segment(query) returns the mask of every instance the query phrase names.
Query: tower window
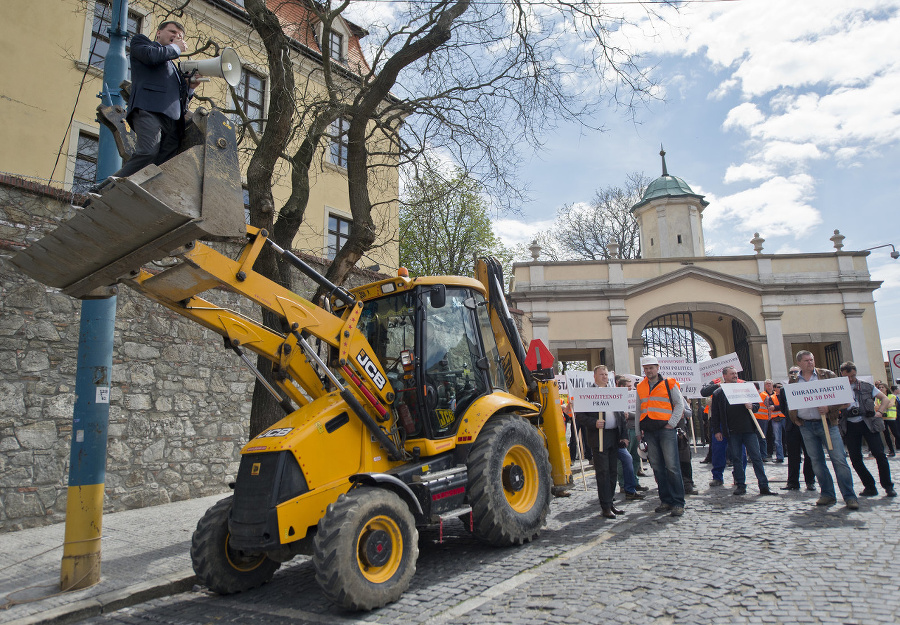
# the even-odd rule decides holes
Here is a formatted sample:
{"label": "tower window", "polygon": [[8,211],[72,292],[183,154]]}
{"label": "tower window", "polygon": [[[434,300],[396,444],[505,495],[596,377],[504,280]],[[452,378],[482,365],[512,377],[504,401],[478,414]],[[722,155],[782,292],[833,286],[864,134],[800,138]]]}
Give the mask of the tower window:
{"label": "tower window", "polygon": [[654,241],[652,237],[650,240],[650,246],[652,247],[654,245]]}
{"label": "tower window", "polygon": [[682,235],[678,234],[680,235],[677,235],[677,243],[680,244],[682,243]]}

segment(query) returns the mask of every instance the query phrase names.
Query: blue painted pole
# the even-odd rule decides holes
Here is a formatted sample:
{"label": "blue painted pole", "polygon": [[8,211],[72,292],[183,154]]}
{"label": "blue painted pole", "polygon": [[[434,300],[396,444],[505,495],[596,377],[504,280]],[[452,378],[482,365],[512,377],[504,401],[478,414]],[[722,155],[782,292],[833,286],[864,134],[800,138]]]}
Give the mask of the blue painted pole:
{"label": "blue painted pole", "polygon": [[[102,521],[108,430],[110,386],[117,297],[82,299],[76,378],[66,514],[65,539],[59,588],[64,591],[89,587],[100,582]],[[105,106],[125,105],[118,86],[127,76],[126,53],[128,0],[113,0],[109,32],[110,43],[104,66],[103,88],[98,96]],[[96,182],[102,181],[122,166],[112,133],[101,124]]]}

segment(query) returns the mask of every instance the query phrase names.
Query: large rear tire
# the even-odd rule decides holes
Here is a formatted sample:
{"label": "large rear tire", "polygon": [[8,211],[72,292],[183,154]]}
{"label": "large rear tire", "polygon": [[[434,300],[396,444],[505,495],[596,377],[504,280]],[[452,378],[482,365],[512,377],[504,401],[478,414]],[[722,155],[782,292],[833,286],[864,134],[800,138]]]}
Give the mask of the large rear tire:
{"label": "large rear tire", "polygon": [[229,544],[228,516],[232,506],[233,497],[228,497],[218,502],[210,508],[200,520],[192,537],[191,552],[192,564],[199,581],[214,592],[221,594],[233,594],[254,588],[268,582],[280,566],[278,562],[271,560],[263,553],[248,553],[231,548]]}
{"label": "large rear tire", "polygon": [[330,505],[319,523],[313,543],[313,560],[317,581],[328,598],[335,603],[349,610],[369,610],[380,607],[397,600],[409,586],[416,569],[418,553],[418,534],[413,516],[408,507],[395,493],[380,488],[360,487],[341,495],[335,503]]}
{"label": "large rear tire", "polygon": [[551,500],[551,470],[547,451],[537,430],[526,419],[513,415],[501,415],[489,420],[477,438],[468,459],[469,497],[474,516],[474,535],[491,545],[506,546],[525,543],[537,536],[545,521]]}

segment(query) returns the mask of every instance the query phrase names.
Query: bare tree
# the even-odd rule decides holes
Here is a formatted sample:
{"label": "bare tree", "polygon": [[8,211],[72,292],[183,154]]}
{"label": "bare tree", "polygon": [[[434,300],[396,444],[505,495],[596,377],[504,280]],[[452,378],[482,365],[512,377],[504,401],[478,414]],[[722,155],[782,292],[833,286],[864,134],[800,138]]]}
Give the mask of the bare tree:
{"label": "bare tree", "polygon": [[[418,0],[390,5],[393,12],[390,22],[367,24],[368,61],[333,58],[328,42],[338,23],[365,32],[344,19],[351,2],[302,0],[244,0],[251,28],[263,45],[270,83],[269,107],[259,134],[244,110],[243,138],[253,145],[247,172],[251,224],[267,229],[280,247],[290,247],[305,217],[312,173],[335,120],[347,119],[346,138],[348,187],[352,222],[348,239],[326,272],[329,279],[339,285],[362,256],[371,250],[379,236],[377,213],[397,200],[377,193],[379,171],[416,162],[424,153],[437,152],[456,162],[491,192],[499,210],[517,205],[528,190],[514,178],[522,147],[539,148],[543,136],[561,120],[579,120],[589,127],[596,111],[613,104],[629,107],[651,95],[652,83],[629,52],[618,41],[616,33],[626,19],[610,12],[623,9],[595,0],[575,4],[554,0],[536,5],[515,0],[492,2],[465,0]],[[269,425],[279,413],[275,401],[257,384],[251,421],[251,434]],[[258,269],[272,279],[289,285],[289,268],[268,252],[260,257]],[[285,166],[292,185],[289,199],[278,207],[271,188]],[[192,0],[154,1],[169,15],[181,15]],[[265,324],[276,322],[264,313]],[[652,13],[654,5],[640,5]]]}
{"label": "bare tree", "polygon": [[598,191],[589,205],[568,205],[560,209],[554,229],[555,238],[567,257],[573,259],[601,260],[610,258],[608,244],[613,243],[618,245],[618,256],[622,258],[641,258],[639,225],[630,210],[641,198],[651,179],[639,173],[631,173],[627,178],[624,187],[608,186]]}

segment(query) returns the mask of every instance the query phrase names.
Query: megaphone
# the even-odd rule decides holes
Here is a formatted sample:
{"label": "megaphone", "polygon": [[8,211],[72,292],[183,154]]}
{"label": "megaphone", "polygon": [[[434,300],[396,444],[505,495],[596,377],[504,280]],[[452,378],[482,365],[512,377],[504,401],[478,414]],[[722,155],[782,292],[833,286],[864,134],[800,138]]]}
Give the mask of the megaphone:
{"label": "megaphone", "polygon": [[236,87],[240,81],[242,68],[238,54],[231,48],[224,48],[220,56],[214,58],[202,60],[184,60],[179,63],[180,72],[187,75],[195,72],[205,76],[210,76],[222,78],[232,87]]}

